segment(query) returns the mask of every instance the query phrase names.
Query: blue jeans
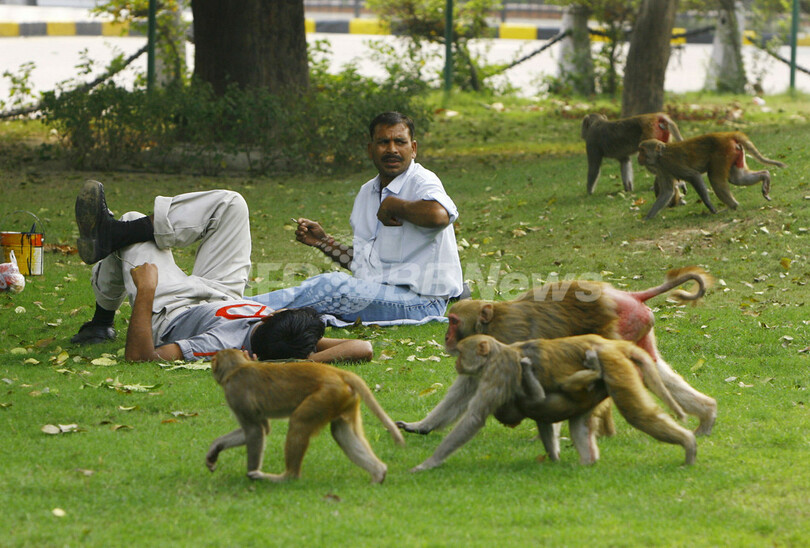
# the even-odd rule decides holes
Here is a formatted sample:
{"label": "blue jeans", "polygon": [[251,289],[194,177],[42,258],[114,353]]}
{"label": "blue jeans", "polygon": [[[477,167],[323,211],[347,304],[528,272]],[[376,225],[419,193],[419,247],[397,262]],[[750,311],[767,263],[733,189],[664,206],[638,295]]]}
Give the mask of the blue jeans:
{"label": "blue jeans", "polygon": [[388,285],[361,280],[342,272],[332,272],[317,275],[307,279],[299,286],[279,290],[259,295],[244,297],[275,309],[288,308],[311,307],[320,313],[331,314],[344,321],[354,321],[359,318],[365,322],[405,319],[420,320],[429,316],[442,316],[446,309],[447,302],[445,298],[421,296],[405,287]]}

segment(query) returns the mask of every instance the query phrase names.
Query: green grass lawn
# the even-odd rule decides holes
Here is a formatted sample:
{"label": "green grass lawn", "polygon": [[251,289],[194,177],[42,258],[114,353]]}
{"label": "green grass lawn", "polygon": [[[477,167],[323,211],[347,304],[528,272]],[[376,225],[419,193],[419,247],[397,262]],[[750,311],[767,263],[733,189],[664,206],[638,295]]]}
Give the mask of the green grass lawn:
{"label": "green grass lawn", "polygon": [[[213,475],[202,464],[210,441],[236,426],[210,371],[123,361],[123,339],[130,308],[125,304],[116,320],[119,341],[89,348],[72,346],[67,340],[93,312],[88,268],[75,255],[47,252],[44,276],[30,277],[22,294],[0,294],[0,545],[7,546],[320,546],[357,544],[363,546],[525,545],[576,546],[803,546],[810,537],[810,401],[810,315],[807,311],[810,234],[809,152],[810,106],[806,97],[767,98],[771,111],[763,114],[748,98],[678,98],[676,118],[685,136],[741,128],[766,156],[787,162],[787,169],[772,169],[772,202],[765,202],[757,188],[732,188],[741,208],[730,212],[712,195],[720,213],[712,216],[690,191],[687,206],[665,210],[649,223],[640,219],[653,203],[652,178],[635,163],[636,192],[623,193],[616,161],[606,161],[594,196],[585,195],[586,163],[578,125],[586,110],[613,106],[509,101],[505,112],[482,108],[477,99],[457,97],[454,118],[440,113],[429,134],[418,134],[420,162],[437,172],[462,213],[456,228],[466,277],[478,298],[506,299],[546,280],[593,275],[631,291],[657,285],[669,268],[699,264],[716,278],[716,285],[698,306],[682,306],[658,297],[649,303],[656,312],[658,344],[665,359],[699,390],[717,399],[720,413],[712,436],[699,438],[697,465],[683,467],[683,449],[656,441],[631,427],[616,413],[618,435],[600,440],[601,461],[583,468],[569,440],[564,438],[561,463],[548,462],[530,420],[511,430],[491,420],[480,434],[436,469],[413,475],[408,470],[430,455],[445,434],[406,435],[407,447],[398,448],[375,418],[364,409],[367,438],[390,469],[384,485],[369,485],[367,473],[350,463],[325,431],[312,441],[299,481],[281,485],[251,482],[246,476],[244,448],[224,452]],[[73,244],[77,235],[73,220],[74,195],[86,177],[103,181],[114,213],[150,209],[153,195],[226,187],[244,193],[251,207],[254,269],[250,291],[258,293],[289,285],[330,266],[318,252],[295,243],[290,216],[318,219],[338,239],[350,237],[348,221],[353,196],[373,170],[325,177],[206,176],[62,171],[44,154],[27,152],[14,144],[26,135],[17,124],[4,124],[0,130],[3,231],[26,228],[23,208],[42,217],[48,244]],[[454,379],[453,360],[442,351],[444,323],[419,327],[331,329],[328,336],[366,338],[375,345],[375,361],[347,367],[364,377],[392,419],[417,421],[439,402]],[[276,422],[267,444],[264,471],[280,473],[285,422]],[[74,432],[49,436],[41,430],[46,425],[76,425]],[[180,264],[191,265],[193,250],[176,253]]]}

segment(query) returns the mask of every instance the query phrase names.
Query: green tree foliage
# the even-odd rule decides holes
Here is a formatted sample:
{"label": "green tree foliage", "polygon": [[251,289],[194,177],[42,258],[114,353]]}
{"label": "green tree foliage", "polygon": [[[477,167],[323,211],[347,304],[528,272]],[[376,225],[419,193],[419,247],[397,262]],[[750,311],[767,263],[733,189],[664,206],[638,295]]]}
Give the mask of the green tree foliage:
{"label": "green tree foliage", "polygon": [[[390,2],[386,0],[366,0],[366,6],[383,21],[390,25],[392,32],[403,35],[412,42],[411,51],[421,49],[425,43],[445,44],[446,0],[402,0],[398,2]],[[483,76],[478,61],[470,51],[469,44],[470,39],[492,36],[492,30],[487,23],[487,17],[493,12],[501,7],[500,0],[455,0],[453,7],[453,20],[452,47],[455,58],[460,60],[454,72],[454,84],[463,89],[481,90]]]}
{"label": "green tree foliage", "polygon": [[406,112],[413,117],[421,131],[429,130],[431,112],[407,82],[397,79],[379,83],[360,75],[350,65],[337,75],[328,72],[330,52],[321,42],[310,49],[310,89],[305,93],[278,94],[263,88],[242,88],[232,84],[223,95],[215,94],[210,86],[202,82],[147,91],[141,86],[131,91],[109,83],[93,88],[43,94],[42,122],[58,130],[68,157],[76,168],[114,168],[133,167],[215,174],[228,169],[239,168],[261,173],[285,171],[327,172],[342,167],[362,165],[366,160],[367,124],[378,113],[387,110]]}

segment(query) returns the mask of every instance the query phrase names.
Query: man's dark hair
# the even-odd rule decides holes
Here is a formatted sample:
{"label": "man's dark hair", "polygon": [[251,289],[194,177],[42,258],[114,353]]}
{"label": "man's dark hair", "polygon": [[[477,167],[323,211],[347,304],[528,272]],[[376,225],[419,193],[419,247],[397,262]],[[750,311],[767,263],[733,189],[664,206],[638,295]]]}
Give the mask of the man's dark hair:
{"label": "man's dark hair", "polygon": [[409,116],[393,111],[381,113],[372,120],[369,126],[369,136],[373,139],[376,127],[380,125],[387,126],[391,126],[399,124],[405,124],[408,128],[411,140],[414,139],[415,128],[413,120]]}
{"label": "man's dark hair", "polygon": [[325,326],[319,315],[312,307],[282,310],[263,322],[256,328],[251,337],[251,349],[259,360],[304,359],[315,351],[317,342],[323,337]]}

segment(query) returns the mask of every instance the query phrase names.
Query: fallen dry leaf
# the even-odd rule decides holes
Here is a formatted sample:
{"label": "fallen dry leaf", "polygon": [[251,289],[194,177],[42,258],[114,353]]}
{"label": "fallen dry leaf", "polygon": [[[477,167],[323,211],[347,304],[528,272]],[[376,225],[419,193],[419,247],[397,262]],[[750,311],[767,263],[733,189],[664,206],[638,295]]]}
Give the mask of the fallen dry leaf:
{"label": "fallen dry leaf", "polygon": [[438,389],[443,387],[444,386],[440,383],[436,382],[437,383],[433,383],[430,387],[423,390],[419,393],[419,397],[422,397],[433,393],[437,391]]}
{"label": "fallen dry leaf", "polygon": [[44,251],[49,252],[67,254],[74,254],[78,253],[77,248],[69,245],[63,244],[47,244],[47,243],[43,245]]}

